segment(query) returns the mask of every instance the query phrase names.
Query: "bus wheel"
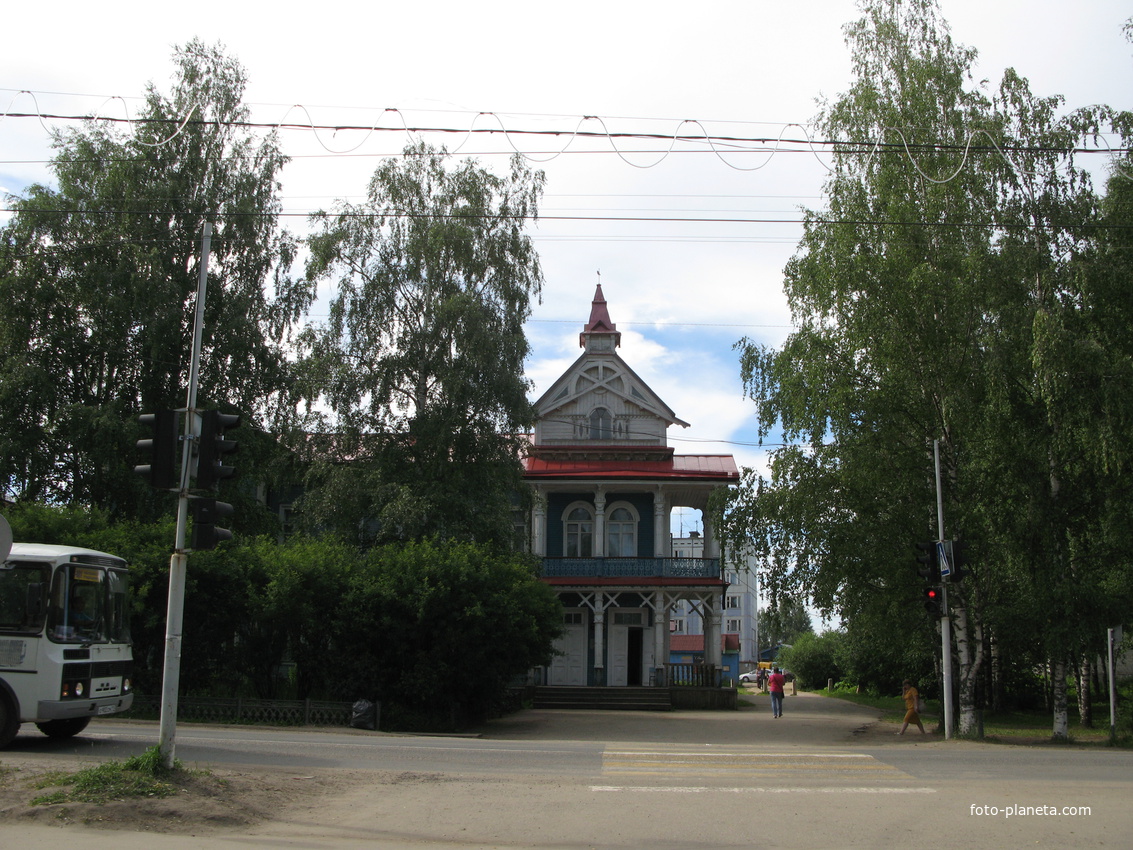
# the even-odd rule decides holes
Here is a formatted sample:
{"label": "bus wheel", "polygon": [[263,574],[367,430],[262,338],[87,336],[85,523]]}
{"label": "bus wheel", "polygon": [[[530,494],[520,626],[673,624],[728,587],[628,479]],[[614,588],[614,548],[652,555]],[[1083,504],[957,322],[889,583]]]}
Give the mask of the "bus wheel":
{"label": "bus wheel", "polygon": [[20,725],[18,714],[12,701],[4,692],[0,690],[0,748],[6,747],[17,735]]}
{"label": "bus wheel", "polygon": [[57,739],[71,738],[80,733],[86,728],[90,721],[90,717],[75,718],[54,720],[37,723],[37,727],[41,732],[49,737]]}

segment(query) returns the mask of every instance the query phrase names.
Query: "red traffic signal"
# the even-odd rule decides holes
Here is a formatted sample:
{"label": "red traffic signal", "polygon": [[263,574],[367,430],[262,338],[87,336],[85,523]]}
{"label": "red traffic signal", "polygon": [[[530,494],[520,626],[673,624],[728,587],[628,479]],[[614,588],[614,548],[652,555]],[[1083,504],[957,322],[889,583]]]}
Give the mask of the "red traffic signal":
{"label": "red traffic signal", "polygon": [[940,588],[936,587],[928,587],[923,590],[924,600],[924,606],[926,611],[935,616],[939,616],[941,613],[942,593]]}

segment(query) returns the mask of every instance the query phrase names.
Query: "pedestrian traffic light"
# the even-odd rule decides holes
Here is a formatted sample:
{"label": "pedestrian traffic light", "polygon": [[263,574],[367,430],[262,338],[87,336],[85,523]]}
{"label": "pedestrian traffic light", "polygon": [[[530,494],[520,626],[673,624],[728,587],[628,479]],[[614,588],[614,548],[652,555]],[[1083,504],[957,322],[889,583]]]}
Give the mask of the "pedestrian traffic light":
{"label": "pedestrian traffic light", "polygon": [[953,584],[958,584],[969,574],[969,570],[966,568],[967,560],[966,552],[967,546],[966,542],[959,540],[954,540],[952,544],[952,569],[949,578]]}
{"label": "pedestrian traffic light", "polygon": [[937,556],[937,546],[934,541],[916,543],[914,547],[922,553],[915,557],[918,564],[917,573],[926,581],[932,583],[940,583],[940,568]]}
{"label": "pedestrian traffic light", "polygon": [[177,469],[178,421],[177,412],[173,410],[161,410],[154,413],[141,414],[138,418],[139,423],[152,429],[152,437],[137,440],[136,447],[142,451],[148,463],[134,466],[135,473],[145,477],[152,487],[165,490],[177,490],[180,485]]}
{"label": "pedestrian traffic light", "polygon": [[210,498],[194,497],[190,503],[193,524],[190,540],[190,549],[198,551],[215,549],[219,542],[231,540],[233,535],[230,530],[215,526],[216,520],[232,515],[234,511],[233,505]]}
{"label": "pedestrian traffic light", "polygon": [[215,410],[201,412],[201,428],[197,447],[196,480],[195,486],[199,489],[210,489],[220,480],[232,477],[236,472],[235,468],[223,465],[225,455],[235,453],[238,447],[237,441],[224,438],[225,431],[238,427],[240,423],[240,415],[223,413]]}
{"label": "pedestrian traffic light", "polygon": [[940,588],[936,587],[928,587],[923,590],[924,598],[924,606],[926,611],[934,616],[939,617],[941,613],[941,600],[942,596]]}

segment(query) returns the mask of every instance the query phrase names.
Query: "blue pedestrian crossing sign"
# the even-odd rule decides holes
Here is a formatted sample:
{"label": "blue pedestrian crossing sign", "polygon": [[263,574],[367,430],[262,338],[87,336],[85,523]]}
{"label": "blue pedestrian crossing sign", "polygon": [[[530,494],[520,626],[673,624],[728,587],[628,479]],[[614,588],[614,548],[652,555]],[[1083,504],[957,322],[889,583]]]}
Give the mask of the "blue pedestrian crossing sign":
{"label": "blue pedestrian crossing sign", "polygon": [[937,559],[941,577],[949,576],[951,573],[952,541],[948,540],[937,541]]}

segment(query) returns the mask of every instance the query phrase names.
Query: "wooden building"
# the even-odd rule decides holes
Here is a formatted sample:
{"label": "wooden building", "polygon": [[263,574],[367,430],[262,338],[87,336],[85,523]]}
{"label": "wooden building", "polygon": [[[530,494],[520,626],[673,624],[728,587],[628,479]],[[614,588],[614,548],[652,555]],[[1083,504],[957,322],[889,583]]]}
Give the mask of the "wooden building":
{"label": "wooden building", "polygon": [[[665,662],[669,659],[670,612],[679,600],[699,611],[705,625],[706,664],[720,666],[722,602],[726,586],[721,571],[720,549],[707,508],[712,492],[738,482],[738,470],[732,455],[678,455],[667,444],[667,429],[674,425],[688,427],[617,354],[620,338],[599,284],[579,340],[583,353],[536,403],[538,419],[525,461],[525,478],[535,493],[529,535],[533,552],[543,559],[543,580],[556,589],[565,608],[565,633],[558,646],[560,653],[544,676],[547,685],[594,686],[664,685]],[[703,548],[700,557],[673,557],[669,513],[680,506],[703,511]]]}

